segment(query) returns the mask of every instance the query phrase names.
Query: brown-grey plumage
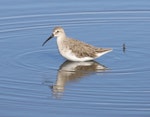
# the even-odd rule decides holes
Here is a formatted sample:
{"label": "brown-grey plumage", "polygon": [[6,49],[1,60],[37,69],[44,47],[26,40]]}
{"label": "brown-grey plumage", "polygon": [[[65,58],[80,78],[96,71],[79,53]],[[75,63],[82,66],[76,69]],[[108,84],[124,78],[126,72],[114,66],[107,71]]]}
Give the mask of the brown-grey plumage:
{"label": "brown-grey plumage", "polygon": [[105,52],[111,50],[111,49],[98,48],[83,42],[70,38],[66,38],[68,39],[63,43],[67,43],[65,44],[67,48],[71,50],[76,56],[80,58],[85,57],[95,57],[93,58],[97,57],[97,54],[103,52]]}

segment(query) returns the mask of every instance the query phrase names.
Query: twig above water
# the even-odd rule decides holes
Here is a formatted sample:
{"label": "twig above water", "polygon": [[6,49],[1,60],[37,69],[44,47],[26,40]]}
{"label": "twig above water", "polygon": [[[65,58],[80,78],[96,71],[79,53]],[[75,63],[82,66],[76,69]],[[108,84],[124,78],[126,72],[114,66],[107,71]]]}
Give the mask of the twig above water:
{"label": "twig above water", "polygon": [[122,46],[123,51],[125,54],[126,48],[125,42]]}

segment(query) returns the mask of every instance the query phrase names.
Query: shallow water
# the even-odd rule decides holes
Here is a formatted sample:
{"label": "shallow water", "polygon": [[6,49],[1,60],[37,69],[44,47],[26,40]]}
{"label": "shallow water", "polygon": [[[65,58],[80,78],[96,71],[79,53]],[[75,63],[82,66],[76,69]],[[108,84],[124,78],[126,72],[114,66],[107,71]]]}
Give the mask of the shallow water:
{"label": "shallow water", "polygon": [[[0,1],[0,8],[1,12],[0,17],[0,62],[0,68],[1,72],[0,77],[0,116],[30,117],[37,116],[37,117],[62,116],[66,117],[75,116],[85,116],[89,117],[94,116],[101,116],[105,117],[109,116],[114,117],[127,116],[134,117],[132,116],[149,117],[150,115],[150,70],[149,59],[150,55],[149,51],[150,47],[150,43],[149,39],[150,35],[150,10],[149,8],[150,4],[149,0],[135,0],[131,1],[115,0],[112,2],[106,0],[94,2],[88,1],[73,2],[68,0],[64,0],[61,4],[57,1],[34,1],[36,0],[25,1],[15,0],[12,2],[7,0],[3,1]],[[43,48],[41,45],[50,34],[54,26],[59,25],[64,27],[67,34],[69,36],[99,47],[108,47],[113,48],[113,51],[91,62],[69,62],[62,58],[57,49],[56,40],[54,39],[50,41]],[[123,48],[124,43],[126,48],[124,50]]]}

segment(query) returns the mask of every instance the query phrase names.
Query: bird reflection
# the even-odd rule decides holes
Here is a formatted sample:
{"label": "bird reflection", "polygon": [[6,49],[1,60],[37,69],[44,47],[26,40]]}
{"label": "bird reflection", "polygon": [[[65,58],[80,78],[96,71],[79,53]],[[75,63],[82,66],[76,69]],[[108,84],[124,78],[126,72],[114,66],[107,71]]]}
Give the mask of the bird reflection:
{"label": "bird reflection", "polygon": [[94,61],[82,62],[77,62],[65,61],[60,67],[58,71],[57,78],[56,82],[50,87],[52,90],[54,96],[57,97],[61,97],[61,96],[64,91],[65,85],[70,82],[73,81],[79,80],[79,79],[96,72],[102,72],[108,69],[109,68],[107,68],[103,65],[99,64],[99,63]]}

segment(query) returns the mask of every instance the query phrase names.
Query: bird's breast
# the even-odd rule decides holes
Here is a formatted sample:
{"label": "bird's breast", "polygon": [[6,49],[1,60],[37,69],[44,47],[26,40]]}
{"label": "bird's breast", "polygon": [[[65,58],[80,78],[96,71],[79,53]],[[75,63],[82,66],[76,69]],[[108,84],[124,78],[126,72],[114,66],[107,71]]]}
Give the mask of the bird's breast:
{"label": "bird's breast", "polygon": [[64,55],[67,51],[67,46],[65,45],[65,41],[63,39],[59,38],[57,38],[57,43],[58,49],[61,55],[64,56]]}

